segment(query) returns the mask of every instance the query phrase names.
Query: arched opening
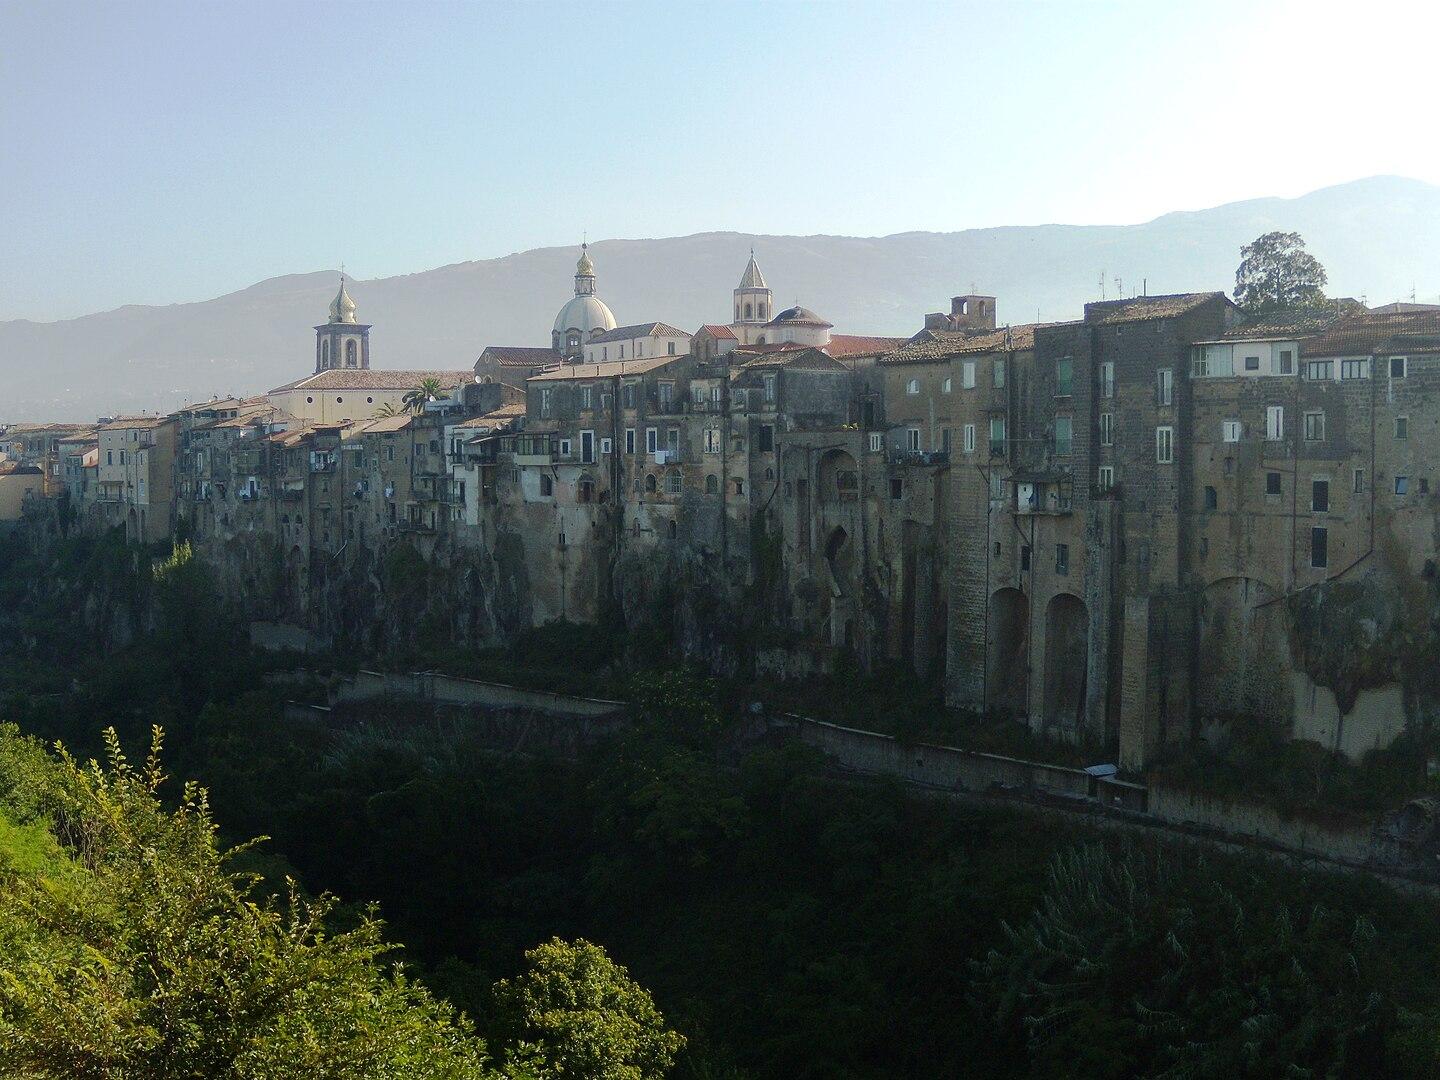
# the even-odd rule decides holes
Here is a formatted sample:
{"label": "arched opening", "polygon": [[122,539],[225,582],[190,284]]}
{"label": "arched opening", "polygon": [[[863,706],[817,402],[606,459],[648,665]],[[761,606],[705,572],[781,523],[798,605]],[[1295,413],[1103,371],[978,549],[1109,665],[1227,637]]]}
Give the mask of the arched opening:
{"label": "arched opening", "polygon": [[668,523],[668,534],[670,539],[673,540],[677,539],[678,529],[677,522],[672,518]]}
{"label": "arched opening", "polygon": [[677,470],[673,470],[668,473],[666,479],[667,492],[672,495],[678,495],[682,493],[683,487],[683,481],[682,474]]}
{"label": "arched opening", "polygon": [[1291,665],[1288,626],[1284,605],[1271,602],[1278,596],[1273,588],[1256,579],[1230,576],[1211,583],[1204,588],[1198,614],[1197,648],[1201,657],[1225,658],[1223,663],[1199,663],[1196,670],[1195,704],[1197,715],[1208,718],[1246,716],[1284,723],[1292,713]]}
{"label": "arched opening", "polygon": [[327,339],[322,342],[321,351],[321,369],[328,369],[330,366],[330,341]]}
{"label": "arched opening", "polygon": [[1047,607],[1045,639],[1045,690],[1044,717],[1047,722],[1078,729],[1083,723],[1088,659],[1088,619],[1084,602],[1072,594],[1057,594]]}
{"label": "arched opening", "polygon": [[346,342],[345,357],[345,366],[348,368],[355,368],[358,366],[357,353],[357,343],[353,340]]}
{"label": "arched opening", "polygon": [[762,302],[757,305],[757,318],[764,321],[767,317],[767,305]]}
{"label": "arched opening", "polygon": [[645,491],[648,493],[655,493],[657,490],[657,484],[655,474],[647,474],[645,478]]}
{"label": "arched opening", "polygon": [[858,497],[858,466],[853,455],[843,449],[832,449],[821,457],[818,467],[819,501],[823,503],[854,502]]}
{"label": "arched opening", "polygon": [[744,305],[744,317],[747,321],[752,319],[752,305],[748,303]]}
{"label": "arched opening", "polygon": [[1007,587],[997,590],[989,599],[987,657],[987,705],[993,714],[1015,718],[1023,717],[1027,714],[1028,677],[1027,646],[1029,619],[1029,600],[1021,590]]}
{"label": "arched opening", "polygon": [[718,477],[713,474],[706,475],[705,490],[707,495],[715,495],[719,493],[719,484]]}

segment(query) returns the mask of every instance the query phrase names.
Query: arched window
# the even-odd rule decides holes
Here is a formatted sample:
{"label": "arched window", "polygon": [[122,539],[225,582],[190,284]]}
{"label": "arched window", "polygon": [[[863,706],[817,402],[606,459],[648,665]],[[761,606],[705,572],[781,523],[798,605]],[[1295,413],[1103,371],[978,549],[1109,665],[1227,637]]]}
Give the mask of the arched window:
{"label": "arched window", "polygon": [[654,474],[647,474],[645,478],[645,491],[648,493],[655,493],[657,489],[656,479]]}
{"label": "arched window", "polygon": [[328,369],[330,365],[330,342],[327,338],[322,344],[321,353],[321,365],[322,369]]}
{"label": "arched window", "polygon": [[353,368],[357,367],[357,343],[353,340],[346,342],[345,363],[346,368]]}
{"label": "arched window", "polygon": [[580,343],[580,336],[578,332],[570,332],[567,337],[567,346],[571,349],[575,349],[579,347]]}
{"label": "arched window", "polygon": [[739,305],[737,304],[735,308],[735,321],[740,321],[741,314],[741,310]]}
{"label": "arched window", "polygon": [[744,307],[744,316],[746,320],[750,320],[752,317],[752,307],[748,302]]}
{"label": "arched window", "polygon": [[706,478],[705,486],[706,494],[713,495],[718,494],[718,478],[713,474],[709,474]]}
{"label": "arched window", "polygon": [[761,321],[767,318],[767,306],[764,302],[758,303],[757,310],[758,317]]}
{"label": "arched window", "polygon": [[668,524],[669,538],[673,540],[677,538],[677,521],[671,519]]}
{"label": "arched window", "polygon": [[674,495],[681,494],[683,489],[683,479],[680,471],[673,471],[667,474],[666,480],[668,493]]}

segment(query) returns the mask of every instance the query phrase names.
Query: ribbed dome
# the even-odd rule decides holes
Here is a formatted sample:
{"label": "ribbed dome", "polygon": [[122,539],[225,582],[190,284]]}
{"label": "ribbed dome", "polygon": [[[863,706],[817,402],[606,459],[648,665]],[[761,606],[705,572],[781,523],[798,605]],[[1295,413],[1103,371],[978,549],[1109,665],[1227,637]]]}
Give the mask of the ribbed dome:
{"label": "ribbed dome", "polygon": [[352,324],[356,323],[355,312],[357,307],[346,290],[345,281],[342,275],[339,291],[329,307],[329,322]]}
{"label": "ribbed dome", "polygon": [[767,326],[805,326],[825,328],[834,326],[809,309],[796,305],[777,314]]}
{"label": "ribbed dome", "polygon": [[576,275],[594,276],[595,271],[593,263],[588,254],[588,245],[582,245],[582,254],[577,263]]}
{"label": "ribbed dome", "polygon": [[579,330],[586,338],[594,330],[608,331],[615,328],[617,324],[613,315],[607,305],[594,294],[574,296],[562,307],[556,317],[553,328],[554,332],[561,335],[570,330]]}

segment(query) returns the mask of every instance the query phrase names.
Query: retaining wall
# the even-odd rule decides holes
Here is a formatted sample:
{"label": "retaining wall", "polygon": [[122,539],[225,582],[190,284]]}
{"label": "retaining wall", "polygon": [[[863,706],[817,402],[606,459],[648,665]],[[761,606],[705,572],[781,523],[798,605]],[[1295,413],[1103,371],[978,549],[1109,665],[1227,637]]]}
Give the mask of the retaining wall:
{"label": "retaining wall", "polygon": [[555,715],[578,717],[604,717],[622,712],[627,706],[623,702],[565,695],[445,675],[433,672],[401,673],[382,673],[360,670],[353,679],[346,679],[331,695],[331,703],[366,700],[388,695],[418,697],[444,704],[479,706],[493,708],[517,708]]}

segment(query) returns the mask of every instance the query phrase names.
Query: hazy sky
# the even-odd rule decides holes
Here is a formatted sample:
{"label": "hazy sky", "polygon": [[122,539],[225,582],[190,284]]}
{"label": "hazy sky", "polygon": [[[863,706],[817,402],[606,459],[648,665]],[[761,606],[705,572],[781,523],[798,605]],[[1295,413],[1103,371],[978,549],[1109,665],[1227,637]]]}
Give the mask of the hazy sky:
{"label": "hazy sky", "polygon": [[1361,176],[1392,172],[1440,183],[1440,141],[1430,136],[1438,5],[1283,3],[776,3],[384,4],[0,2],[0,317],[59,318],[135,303],[206,299],[273,275],[345,265],[361,279],[590,238],[661,236],[720,229],[754,232],[875,234],[1045,222],[1118,223],[1260,195],[1292,195]]}

